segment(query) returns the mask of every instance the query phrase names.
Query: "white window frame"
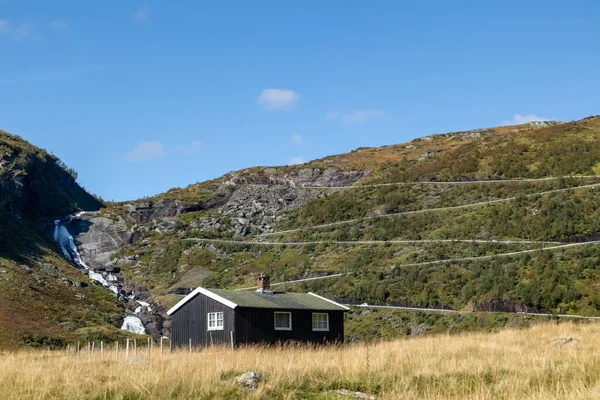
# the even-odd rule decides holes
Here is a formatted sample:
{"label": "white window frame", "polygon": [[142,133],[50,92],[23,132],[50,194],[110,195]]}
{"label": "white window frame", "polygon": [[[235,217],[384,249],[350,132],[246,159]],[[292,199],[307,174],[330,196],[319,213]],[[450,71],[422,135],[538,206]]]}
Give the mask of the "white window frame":
{"label": "white window frame", "polygon": [[[207,330],[210,331],[223,330],[224,328],[224,313],[222,312],[209,312],[207,315]],[[214,317],[215,326],[211,327],[211,317]],[[220,321],[221,325],[219,327],[219,323]]]}
{"label": "white window frame", "polygon": [[[276,312],[278,311],[274,312],[274,329],[276,330],[287,331],[291,331],[292,329],[292,313],[290,312]],[[277,324],[277,320],[276,315],[278,314],[284,314],[288,315],[289,327],[278,327]]]}
{"label": "white window frame", "polygon": [[[329,319],[329,314],[327,313],[321,313],[315,312],[313,313],[312,314],[312,331],[328,331],[330,330]],[[315,322],[314,318],[318,315],[323,315],[325,316],[326,328],[315,328]]]}

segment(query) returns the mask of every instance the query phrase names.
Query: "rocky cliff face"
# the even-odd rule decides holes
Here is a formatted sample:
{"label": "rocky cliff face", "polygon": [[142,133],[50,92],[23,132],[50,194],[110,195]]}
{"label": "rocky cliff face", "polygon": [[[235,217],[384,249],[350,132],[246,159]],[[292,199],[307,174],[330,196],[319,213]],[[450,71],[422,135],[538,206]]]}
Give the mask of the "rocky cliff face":
{"label": "rocky cliff face", "polygon": [[300,187],[339,187],[352,185],[358,181],[367,178],[370,174],[370,170],[354,171],[345,171],[338,168],[299,168],[290,170],[290,167],[272,167],[262,169],[242,171],[226,177],[230,179],[225,183],[242,184],[273,185],[282,185],[295,188]]}
{"label": "rocky cliff face", "polygon": [[178,231],[185,231],[184,226],[177,217],[189,213],[203,212],[208,215],[192,219],[188,228],[206,232],[215,232],[237,236],[246,236],[252,233],[272,232],[277,219],[282,213],[294,210],[322,196],[326,196],[328,192],[322,192],[303,190],[302,187],[332,187],[349,186],[369,176],[369,171],[342,171],[334,169],[316,169],[306,168],[288,173],[276,168],[267,168],[252,174],[234,174],[226,176],[206,201],[193,202],[171,198],[159,198],[117,205],[119,211],[110,218],[97,214],[88,214],[76,219],[69,225],[69,229],[76,239],[86,263],[98,267],[103,266],[109,263],[115,251],[122,246],[135,242],[144,232],[155,231],[163,234]]}
{"label": "rocky cliff face", "polygon": [[129,244],[132,238],[132,231],[121,217],[114,220],[102,216],[91,214],[84,214],[70,221],[67,225],[68,230],[77,240],[79,250],[85,262],[93,268],[101,268],[109,265],[115,250],[122,246]]}

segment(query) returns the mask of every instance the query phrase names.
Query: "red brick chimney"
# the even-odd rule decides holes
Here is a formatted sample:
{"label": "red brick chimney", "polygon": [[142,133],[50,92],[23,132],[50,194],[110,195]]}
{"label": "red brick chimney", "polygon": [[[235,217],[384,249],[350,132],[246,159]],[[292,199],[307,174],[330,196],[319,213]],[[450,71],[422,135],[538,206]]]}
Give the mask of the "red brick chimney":
{"label": "red brick chimney", "polygon": [[262,273],[258,276],[257,281],[257,290],[258,292],[269,291],[271,290],[270,285],[270,276],[264,273]]}

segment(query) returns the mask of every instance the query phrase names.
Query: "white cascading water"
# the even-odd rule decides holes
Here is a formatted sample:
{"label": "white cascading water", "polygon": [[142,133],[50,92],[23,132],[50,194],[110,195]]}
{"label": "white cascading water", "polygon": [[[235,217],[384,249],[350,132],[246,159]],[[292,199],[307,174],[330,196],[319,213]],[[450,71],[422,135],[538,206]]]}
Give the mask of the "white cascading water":
{"label": "white cascading water", "polygon": [[141,321],[138,317],[132,316],[126,316],[122,325],[121,329],[124,330],[135,333],[140,334],[145,334],[145,329]]}
{"label": "white cascading water", "polygon": [[82,259],[72,236],[65,227],[59,219],[54,221],[55,226],[53,235],[55,240],[58,244],[66,258],[74,262],[85,269],[89,271],[89,268]]}
{"label": "white cascading water", "polygon": [[[89,267],[83,260],[79,252],[73,237],[69,232],[61,220],[54,220],[55,227],[52,235],[66,258],[87,271],[87,275],[93,280],[98,282],[104,287],[108,289],[116,295],[120,292],[117,285],[118,279],[115,275],[111,274],[104,275],[101,273],[92,271]],[[123,322],[121,329],[138,334],[145,334],[146,332],[142,322],[138,317],[132,316],[126,316]],[[137,315],[141,310],[142,306],[147,307],[148,311],[151,311],[150,304],[142,301],[136,300],[140,307],[134,311]],[[84,211],[68,217],[69,221],[85,213]],[[133,295],[129,298],[136,299]]]}

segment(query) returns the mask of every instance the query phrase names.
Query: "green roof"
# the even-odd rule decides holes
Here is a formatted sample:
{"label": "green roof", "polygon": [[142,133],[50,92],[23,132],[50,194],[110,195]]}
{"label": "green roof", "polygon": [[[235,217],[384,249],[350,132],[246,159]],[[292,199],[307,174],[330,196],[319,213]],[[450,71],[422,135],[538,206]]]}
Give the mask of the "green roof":
{"label": "green roof", "polygon": [[244,290],[236,290],[206,289],[216,295],[236,304],[239,307],[274,309],[296,309],[330,311],[344,311],[348,308],[312,293],[274,292],[270,294]]}

